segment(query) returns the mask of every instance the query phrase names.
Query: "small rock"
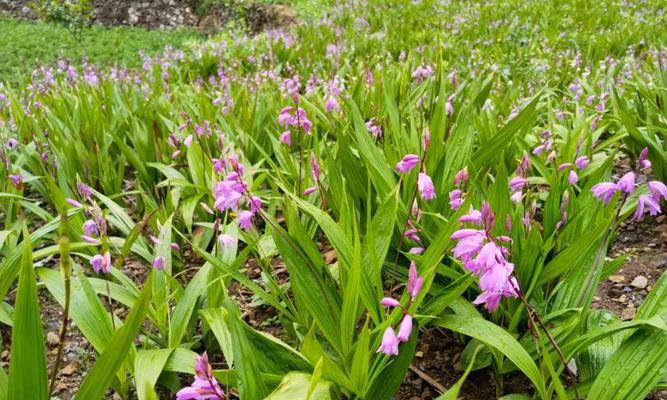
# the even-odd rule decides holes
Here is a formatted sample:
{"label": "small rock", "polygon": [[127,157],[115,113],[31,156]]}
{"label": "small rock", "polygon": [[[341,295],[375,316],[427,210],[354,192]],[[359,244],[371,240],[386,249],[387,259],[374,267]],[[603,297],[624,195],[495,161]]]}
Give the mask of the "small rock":
{"label": "small rock", "polygon": [[424,354],[422,351],[418,351],[415,353],[415,357],[422,358]]}
{"label": "small rock", "polygon": [[634,287],[639,289],[643,289],[647,287],[648,283],[648,279],[644,276],[640,275],[636,277],[635,277],[631,283],[630,285]]}
{"label": "small rock", "polygon": [[630,320],[635,316],[636,312],[636,308],[632,307],[628,307],[622,311],[621,319],[624,320]]}
{"label": "small rock", "polygon": [[622,275],[612,275],[610,276],[609,276],[608,280],[615,283],[619,283],[624,281],[625,279],[626,278]]}
{"label": "small rock", "polygon": [[59,338],[57,334],[53,332],[48,332],[47,334],[46,341],[49,346],[53,347],[57,346],[60,342]]}
{"label": "small rock", "polygon": [[575,375],[577,375],[578,370],[576,362],[574,358],[570,360],[567,365],[568,369]]}

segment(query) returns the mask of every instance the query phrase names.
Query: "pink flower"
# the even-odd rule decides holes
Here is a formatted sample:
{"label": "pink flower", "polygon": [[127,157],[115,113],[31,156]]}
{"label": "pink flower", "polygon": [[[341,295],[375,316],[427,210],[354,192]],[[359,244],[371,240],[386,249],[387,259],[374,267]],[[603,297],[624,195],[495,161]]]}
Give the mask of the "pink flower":
{"label": "pink flower", "polygon": [[416,229],[410,229],[405,232],[404,236],[414,241],[418,242],[422,241],[421,240]]}
{"label": "pink flower", "polygon": [[424,254],[423,253],[425,249],[422,247],[413,247],[409,250],[409,254],[418,255]]}
{"label": "pink flower", "polygon": [[428,65],[425,67],[421,65],[420,64],[412,73],[412,78],[416,80],[419,84],[420,83],[424,80],[430,77],[433,73],[432,66]]}
{"label": "pink flower", "polygon": [[602,182],[592,186],[591,190],[594,196],[603,201],[605,205],[609,202],[614,195],[618,189],[617,185],[610,182]]}
{"label": "pink flower", "polygon": [[391,308],[400,306],[400,302],[390,297],[385,297],[380,301],[381,305],[382,305],[386,307],[391,307]]}
{"label": "pink flower", "polygon": [[621,178],[617,184],[617,189],[623,192],[630,194],[634,192],[635,188],[635,174],[632,172],[628,172]]}
{"label": "pink flower", "polygon": [[152,265],[156,270],[161,271],[163,270],[166,264],[166,260],[165,257],[162,256],[158,256],[153,259]]}
{"label": "pink flower", "polygon": [[463,203],[462,194],[461,190],[455,189],[456,190],[452,190],[449,194],[449,202],[451,210],[458,210]]}
{"label": "pink flower", "polygon": [[[464,238],[457,243],[453,250],[454,257],[466,262],[471,260],[475,254],[479,252],[483,245],[485,240],[484,235],[476,235]],[[470,269],[474,269],[472,265]]]}
{"label": "pink flower", "polygon": [[476,210],[475,210],[471,208],[470,212],[467,214],[459,218],[459,222],[470,222],[479,225],[483,224],[482,223],[482,215],[480,211]]}
{"label": "pink flower", "polygon": [[90,263],[95,273],[99,273],[99,271],[103,269],[104,259],[102,255],[97,254],[91,258]]}
{"label": "pink flower", "polygon": [[314,153],[311,152],[310,158],[311,174],[313,181],[319,181],[320,177],[321,170]]}
{"label": "pink flower", "polygon": [[97,274],[101,271],[108,273],[110,272],[111,264],[111,258],[110,254],[107,250],[103,255],[96,255],[91,258],[90,262],[93,269]]}
{"label": "pink flower", "polygon": [[90,237],[99,235],[99,231],[98,226],[96,222],[92,220],[88,220],[84,222],[83,227],[84,232],[85,236],[89,236]]}
{"label": "pink flower", "polygon": [[477,305],[481,304],[485,304],[485,307],[490,311],[494,311],[498,307],[500,300],[503,296],[503,292],[482,292],[472,303]]}
{"label": "pink flower", "polygon": [[392,327],[388,327],[385,331],[380,346],[376,352],[380,353],[384,353],[386,355],[398,355],[398,349],[399,341]]}
{"label": "pink flower", "polygon": [[240,211],[237,215],[237,222],[240,227],[244,230],[249,230],[252,225],[252,219],[254,215],[251,211],[243,210],[244,211]]}
{"label": "pink flower", "polygon": [[278,119],[278,123],[286,128],[290,125],[292,124],[292,117],[291,113],[293,108],[289,106],[285,106],[280,112]]}
{"label": "pink flower", "polygon": [[407,154],[396,164],[395,168],[398,172],[402,173],[406,173],[413,169],[418,163],[420,159],[418,155],[412,154]]}
{"label": "pink flower", "polygon": [[662,196],[663,200],[667,201],[667,186],[663,183],[659,181],[649,181],[647,184],[648,188],[650,192],[655,198],[657,200],[659,200]]}
{"label": "pink flower", "polygon": [[331,113],[332,111],[339,112],[340,112],[340,107],[335,97],[331,96],[332,97],[329,97],[325,105],[325,108],[326,112]]}
{"label": "pink flower", "polygon": [[318,190],[318,187],[314,186],[316,187],[311,187],[307,188],[303,191],[303,195],[306,196],[315,192]]}
{"label": "pink flower", "polygon": [[589,158],[585,156],[581,156],[577,158],[576,158],[574,163],[578,167],[576,168],[583,169],[587,167],[587,166],[590,162]]}
{"label": "pink flower", "polygon": [[466,167],[456,173],[455,178],[455,186],[459,187],[461,184],[465,184],[469,178],[469,175],[467,167]]}
{"label": "pink flower", "polygon": [[568,181],[571,185],[575,185],[578,181],[579,178],[576,172],[577,171],[571,170],[568,175]]}
{"label": "pink flower", "polygon": [[411,262],[409,270],[407,288],[408,292],[413,300],[416,298],[423,284],[423,278],[418,276],[415,262]]}
{"label": "pink flower", "polygon": [[430,201],[436,197],[434,187],[432,181],[430,177],[424,173],[420,172],[418,176],[418,188],[421,194],[421,197],[426,201]]}
{"label": "pink flower", "polygon": [[511,179],[509,183],[509,186],[512,191],[517,191],[522,189],[528,182],[529,181],[525,178],[521,177],[516,177],[512,179]]}
{"label": "pink flower", "polygon": [[511,243],[511,238],[506,236],[500,236],[493,240],[488,236],[494,220],[494,216],[487,203],[485,202],[480,213],[480,224],[484,224],[485,230],[461,229],[455,232],[450,239],[459,241],[453,250],[454,257],[462,261],[465,268],[480,277],[479,285],[482,292],[473,303],[478,304],[484,304],[490,312],[496,309],[502,297],[517,297],[514,287],[518,285],[512,276],[514,265],[506,260],[507,249],[495,243],[498,242],[506,242]]}
{"label": "pink flower", "polygon": [[649,215],[654,216],[658,215],[661,211],[660,207],[656,199],[650,195],[643,195],[638,197],[638,205],[633,217],[637,220],[642,218],[646,207],[649,211]]}
{"label": "pink flower", "polygon": [[427,128],[424,133],[423,142],[423,149],[425,152],[428,148],[430,143],[430,132],[428,128]]}
{"label": "pink flower", "polygon": [[84,206],[82,204],[75,200],[70,198],[67,198],[66,201],[71,205],[76,208],[84,208]]}
{"label": "pink flower", "polygon": [[213,374],[212,368],[208,362],[208,358],[206,352],[201,356],[196,358],[195,365],[195,375],[193,384],[189,387],[181,389],[176,395],[177,400],[210,400],[214,399],[219,400],[224,400],[226,399],[224,391],[219,386]]}
{"label": "pink flower", "polygon": [[232,236],[228,234],[223,233],[218,236],[218,241],[223,248],[228,248],[232,247],[235,243],[236,239]]}
{"label": "pink flower", "polygon": [[409,314],[405,314],[400,324],[398,333],[397,338],[400,342],[407,342],[411,334],[413,326],[412,322],[412,318]]}
{"label": "pink flower", "polygon": [[288,130],[286,130],[280,135],[279,140],[282,143],[288,146],[291,146],[291,132]]}
{"label": "pink flower", "polygon": [[261,210],[261,208],[262,202],[260,198],[256,196],[249,196],[249,200],[248,202],[250,209],[250,211],[254,214],[255,214]]}
{"label": "pink flower", "polygon": [[290,144],[283,140],[283,136],[289,131],[289,127],[292,126],[302,128],[305,134],[309,134],[312,127],[312,122],[308,118],[306,111],[301,108],[297,108],[295,112],[292,107],[287,106],[282,109],[278,118],[278,123],[284,127],[285,131],[281,137],[281,142]]}
{"label": "pink flower", "polygon": [[81,235],[81,239],[86,242],[89,243],[94,244],[96,245],[100,243],[98,240],[92,237],[85,235]]}
{"label": "pink flower", "polygon": [[90,200],[92,196],[92,191],[91,187],[82,182],[78,182],[77,184],[77,188],[82,197],[88,200]]}
{"label": "pink flower", "polygon": [[239,204],[245,191],[245,186],[241,183],[235,180],[230,180],[228,175],[227,180],[219,181],[216,185],[214,192],[215,201],[214,205],[218,210],[223,211],[229,209],[234,210],[238,209]]}
{"label": "pink flower", "polygon": [[9,138],[6,143],[7,148],[11,150],[15,150],[19,143],[16,139],[12,138]]}
{"label": "pink flower", "polygon": [[376,124],[375,119],[374,117],[373,117],[365,123],[365,125],[368,130],[374,138],[378,138],[382,136],[382,130],[380,126]]}
{"label": "pink flower", "polygon": [[484,230],[468,229],[463,228],[465,229],[460,229],[454,232],[450,238],[452,240],[459,240],[473,236],[478,236],[482,238],[483,240],[484,236]]}

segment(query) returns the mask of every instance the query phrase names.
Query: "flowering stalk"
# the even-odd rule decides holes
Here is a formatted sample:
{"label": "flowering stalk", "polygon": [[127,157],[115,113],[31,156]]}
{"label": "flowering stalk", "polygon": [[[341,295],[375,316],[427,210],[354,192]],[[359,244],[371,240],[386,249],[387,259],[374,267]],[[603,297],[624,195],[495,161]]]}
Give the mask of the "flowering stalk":
{"label": "flowering stalk", "polygon": [[406,289],[408,296],[408,303],[404,308],[399,301],[391,297],[384,297],[380,302],[383,306],[391,308],[400,307],[403,311],[399,327],[398,335],[396,334],[394,325],[387,327],[385,331],[380,345],[376,352],[391,356],[398,355],[399,349],[399,342],[407,342],[412,332],[413,324],[413,318],[409,311],[414,300],[419,293],[423,284],[423,277],[418,276],[418,274],[415,263],[411,261]]}
{"label": "flowering stalk", "polygon": [[[636,190],[635,177],[651,167],[651,162],[647,158],[649,149],[645,148],[641,152],[635,170],[628,172],[615,184],[611,182],[602,182],[595,185],[591,188],[593,195],[601,200],[605,206],[613,197],[618,192],[622,192],[623,194],[611,223],[597,251],[594,263],[586,278],[584,286],[577,299],[575,307],[580,307],[583,305],[586,293],[590,290],[597,267],[600,262],[605,247],[620,218],[620,213],[629,197]],[[663,183],[659,181],[650,181],[646,183],[649,193],[648,195],[640,195],[638,198],[638,205],[633,218],[638,220],[642,217],[646,207],[648,207],[650,215],[656,215],[661,212],[659,205],[660,198],[667,201],[667,186]]]}
{"label": "flowering stalk", "polygon": [[61,215],[61,219],[60,223],[61,233],[59,244],[60,254],[60,269],[63,274],[65,291],[65,302],[62,323],[59,336],[59,341],[50,381],[49,390],[49,399],[54,391],[57,374],[59,368],[63,349],[66,337],[69,318],[69,312],[71,297],[71,276],[72,266],[70,256],[70,246],[69,239],[67,235],[67,215],[64,211]]}
{"label": "flowering stalk", "polygon": [[[389,296],[393,293],[395,281],[395,274],[401,249],[403,245],[405,237],[408,237],[415,241],[419,241],[420,239],[414,226],[411,222],[411,218],[414,212],[418,220],[420,215],[420,210],[417,208],[416,212],[413,211],[418,192],[420,192],[422,197],[425,201],[431,201],[436,195],[431,178],[426,174],[425,165],[425,161],[430,143],[430,133],[426,129],[422,142],[423,155],[420,157],[414,154],[406,154],[395,166],[396,171],[404,175],[408,173],[418,165],[419,174],[417,184],[414,188],[408,206],[408,215],[402,229],[398,245],[396,249],[396,253],[392,268],[392,282],[390,286]],[[409,226],[414,227],[408,231]]]}
{"label": "flowering stalk", "polygon": [[[568,364],[559,346],[534,308],[530,305],[522,291],[513,264],[507,260],[511,258],[510,252],[505,246],[500,246],[497,242],[511,242],[511,238],[504,236],[493,237],[490,233],[494,223],[494,215],[486,202],[482,205],[481,212],[473,209],[466,215],[460,218],[459,222],[467,222],[482,226],[484,230],[470,229],[461,229],[453,233],[451,239],[459,241],[453,251],[454,257],[460,259],[464,264],[465,268],[480,277],[479,285],[483,292],[474,300],[474,304],[485,304],[486,309],[492,312],[497,308],[502,297],[518,297],[524,306],[528,315],[532,333],[537,336],[538,325],[544,332],[561,359],[564,365]],[[579,398],[575,384],[574,388],[577,400]]]}

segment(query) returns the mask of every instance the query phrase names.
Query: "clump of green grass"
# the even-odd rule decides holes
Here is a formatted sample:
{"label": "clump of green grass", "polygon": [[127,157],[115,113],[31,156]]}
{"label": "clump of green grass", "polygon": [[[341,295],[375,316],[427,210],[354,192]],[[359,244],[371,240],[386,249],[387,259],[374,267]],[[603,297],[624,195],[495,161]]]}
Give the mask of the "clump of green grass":
{"label": "clump of green grass", "polygon": [[200,34],[192,29],[182,29],[171,31],[156,30],[152,31],[139,28],[122,27],[110,28],[94,26],[84,30],[81,42],[77,41],[64,27],[49,23],[24,21],[0,14],[0,35],[3,39],[0,43],[0,80],[16,85],[25,80],[35,66],[54,63],[59,59],[64,58],[80,63],[84,58],[97,65],[124,65],[130,67],[138,67],[142,61],[137,52],[144,50],[149,54],[161,51],[167,44],[176,47],[183,47],[189,42],[195,41],[201,38]]}

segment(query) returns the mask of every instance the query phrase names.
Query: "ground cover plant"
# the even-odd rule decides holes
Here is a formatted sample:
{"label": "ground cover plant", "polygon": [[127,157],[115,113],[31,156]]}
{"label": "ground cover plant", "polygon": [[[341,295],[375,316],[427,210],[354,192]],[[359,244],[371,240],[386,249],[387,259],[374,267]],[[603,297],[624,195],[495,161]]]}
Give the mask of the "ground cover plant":
{"label": "ground cover plant", "polygon": [[[591,308],[597,286],[627,261],[606,253],[625,221],[657,218],[667,202],[667,160],[665,108],[667,87],[665,7],[659,3],[616,1],[500,2],[366,1],[328,3],[322,19],[256,35],[228,34],[184,49],[139,56],[139,68],[106,67],[63,60],[37,68],[23,87],[4,86],[0,95],[1,180],[0,281],[0,321],[11,334],[10,365],[0,371],[0,398],[48,398],[60,373],[61,350],[72,321],[97,354],[74,396],[80,399],[103,398],[113,392],[121,398],[239,399],[388,399],[395,395],[414,358],[421,331],[435,327],[453,332],[465,346],[461,358],[462,378],[437,398],[456,399],[470,371],[488,370],[498,399],[641,399],[667,384],[667,278],[662,274],[632,319],[620,320],[609,311]],[[47,291],[63,308],[60,340],[51,368],[47,368],[38,291]],[[268,330],[248,324],[248,310],[261,310]],[[523,378],[525,390],[518,394],[504,385],[509,375]]]}
{"label": "ground cover plant", "polygon": [[67,59],[78,64],[85,62],[106,67],[116,65],[137,68],[141,67],[141,58],[136,55],[141,51],[152,55],[163,50],[167,44],[177,48],[185,48],[189,42],[196,41],[202,37],[192,29],[184,29],[172,31],[149,31],[138,28],[106,28],[95,26],[88,27],[79,32],[80,38],[74,35],[63,24],[40,22],[30,22],[16,19],[0,14],[0,34],[4,39],[0,44],[0,80],[16,87],[23,85],[34,68],[41,65],[51,65],[62,59]]}

